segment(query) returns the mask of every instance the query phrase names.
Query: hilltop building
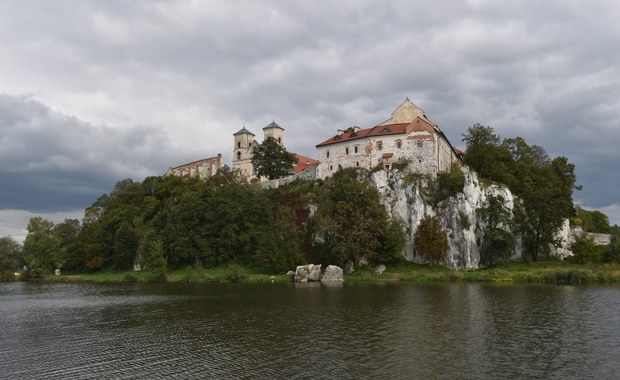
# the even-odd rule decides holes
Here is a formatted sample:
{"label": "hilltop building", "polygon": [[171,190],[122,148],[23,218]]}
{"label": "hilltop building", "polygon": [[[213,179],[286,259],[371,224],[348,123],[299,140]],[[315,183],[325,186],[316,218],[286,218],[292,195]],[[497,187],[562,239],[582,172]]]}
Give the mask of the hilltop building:
{"label": "hilltop building", "polygon": [[180,165],[176,167],[170,167],[166,173],[166,175],[176,175],[182,177],[198,177],[206,179],[216,174],[220,170],[222,155],[218,154],[218,156],[206,158],[188,163]]}
{"label": "hilltop building", "polygon": [[389,119],[371,128],[361,129],[356,126],[343,130],[339,130],[338,134],[324,141],[316,146],[319,153],[319,164],[317,170],[317,177],[322,179],[331,175],[338,169],[349,167],[360,167],[370,169],[380,164],[389,169],[394,162],[408,162],[410,168],[416,172],[433,176],[442,171],[449,171],[452,164],[461,162],[461,153],[453,147],[439,127],[428,119],[423,110],[418,107],[407,98],[404,102],[393,111]]}

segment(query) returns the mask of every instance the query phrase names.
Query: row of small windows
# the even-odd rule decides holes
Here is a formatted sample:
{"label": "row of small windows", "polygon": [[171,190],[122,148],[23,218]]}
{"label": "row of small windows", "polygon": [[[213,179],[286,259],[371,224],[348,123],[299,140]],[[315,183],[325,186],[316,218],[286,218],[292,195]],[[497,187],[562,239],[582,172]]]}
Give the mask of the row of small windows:
{"label": "row of small windows", "polygon": [[[383,142],[381,141],[377,141],[376,144],[376,149],[379,150],[383,150]],[[402,149],[402,141],[398,139],[395,143],[396,148],[398,149]],[[422,148],[423,146],[423,140],[417,140],[416,144],[418,148]],[[354,145],[353,150],[355,154],[359,153],[359,147]],[[350,147],[345,147],[345,154],[348,155],[351,153]],[[326,158],[330,158],[330,150],[326,151]]]}

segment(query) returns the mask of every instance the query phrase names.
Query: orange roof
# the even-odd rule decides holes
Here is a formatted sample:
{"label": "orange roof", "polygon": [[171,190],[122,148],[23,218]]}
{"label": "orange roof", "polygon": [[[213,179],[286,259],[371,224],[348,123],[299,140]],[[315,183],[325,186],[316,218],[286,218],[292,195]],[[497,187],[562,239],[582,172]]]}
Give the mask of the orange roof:
{"label": "orange roof", "polygon": [[296,161],[297,162],[293,164],[293,169],[295,173],[299,173],[303,171],[312,166],[320,164],[319,163],[319,161],[305,156],[300,155],[296,153],[292,153],[294,156]]}
{"label": "orange roof", "polygon": [[394,124],[377,126],[370,128],[358,130],[354,132],[343,132],[317,145],[317,147],[338,143],[346,141],[351,141],[364,138],[376,136],[387,135],[402,134],[406,133],[406,128],[411,123],[402,123],[400,124]]}

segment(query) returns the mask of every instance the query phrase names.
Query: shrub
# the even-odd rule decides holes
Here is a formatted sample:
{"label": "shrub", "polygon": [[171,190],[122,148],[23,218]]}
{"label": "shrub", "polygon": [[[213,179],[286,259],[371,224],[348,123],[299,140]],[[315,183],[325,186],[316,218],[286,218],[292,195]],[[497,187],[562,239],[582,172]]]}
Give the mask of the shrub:
{"label": "shrub", "polygon": [[241,266],[237,264],[233,263],[228,266],[227,271],[225,276],[228,281],[235,282],[239,282],[243,280],[247,277],[246,274],[245,269]]}

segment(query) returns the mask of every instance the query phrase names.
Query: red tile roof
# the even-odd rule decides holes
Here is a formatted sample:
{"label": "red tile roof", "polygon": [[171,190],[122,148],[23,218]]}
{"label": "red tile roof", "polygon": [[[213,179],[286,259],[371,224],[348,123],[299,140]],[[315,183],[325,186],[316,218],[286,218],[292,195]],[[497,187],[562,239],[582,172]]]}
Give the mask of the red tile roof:
{"label": "red tile roof", "polygon": [[364,138],[376,136],[387,135],[402,134],[406,133],[406,128],[411,123],[402,123],[400,124],[396,124],[377,126],[370,128],[358,130],[354,132],[343,132],[317,145],[317,147],[338,143],[346,141],[351,141]]}
{"label": "red tile roof", "polygon": [[319,163],[319,161],[305,156],[300,155],[296,153],[292,153],[295,157],[296,163],[293,164],[293,169],[295,173],[299,173],[303,171],[312,166],[320,164]]}

